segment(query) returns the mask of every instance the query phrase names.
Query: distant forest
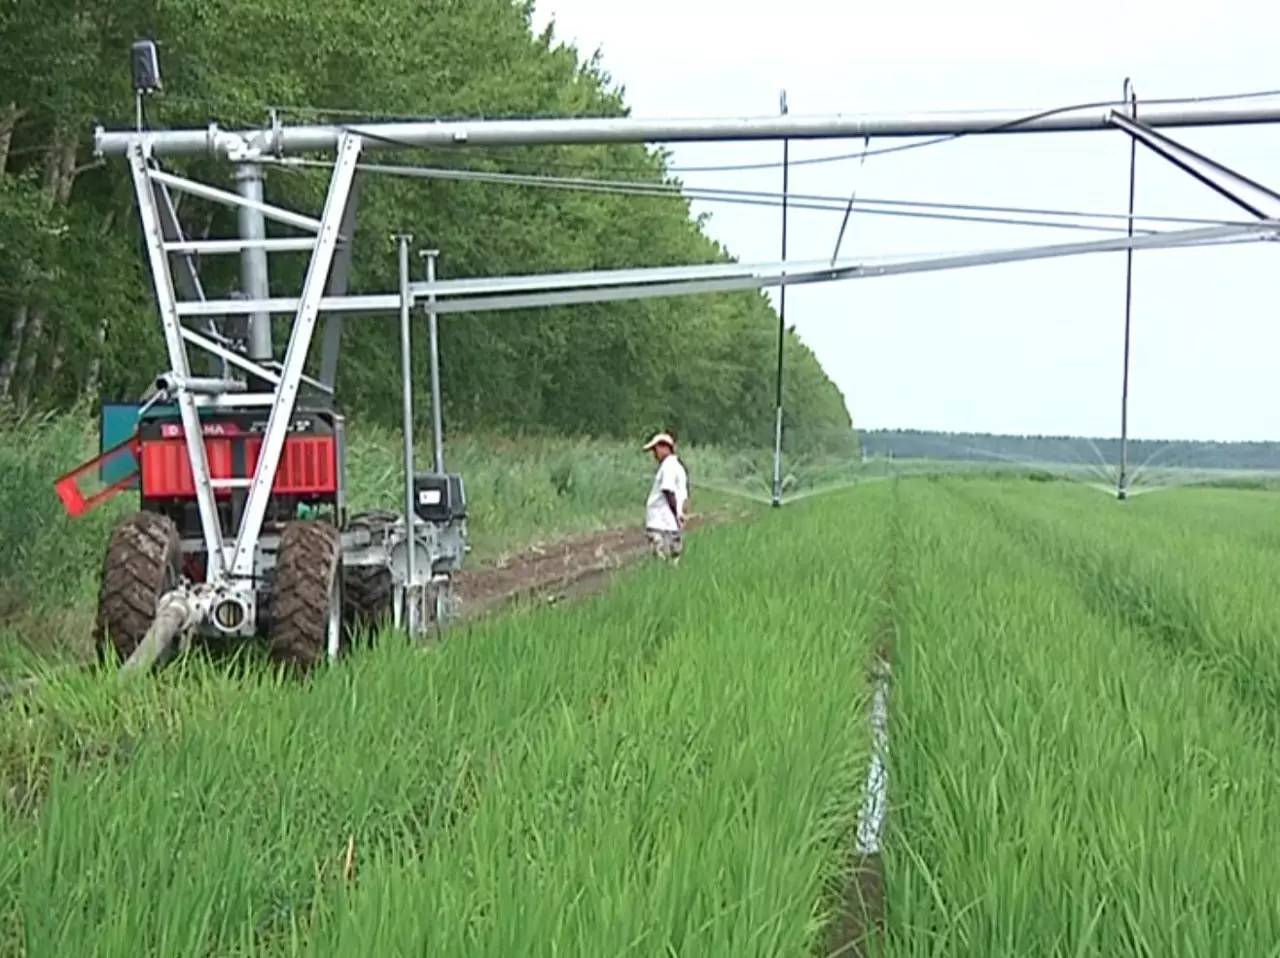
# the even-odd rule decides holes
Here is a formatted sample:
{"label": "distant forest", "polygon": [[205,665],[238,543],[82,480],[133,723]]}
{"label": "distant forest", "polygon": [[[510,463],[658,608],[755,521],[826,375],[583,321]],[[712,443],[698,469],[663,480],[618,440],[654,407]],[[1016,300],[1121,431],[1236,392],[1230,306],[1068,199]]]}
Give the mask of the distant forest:
{"label": "distant forest", "polygon": [[[1115,468],[1120,462],[1120,441],[1116,438],[1099,438],[1031,435],[1027,436],[978,433],[953,433],[913,430],[860,430],[859,437],[864,456],[904,459],[983,460],[1024,464],[1047,463]],[[1250,470],[1280,469],[1280,442],[1227,442],[1130,439],[1128,459],[1132,468],[1142,466],[1176,468]]]}

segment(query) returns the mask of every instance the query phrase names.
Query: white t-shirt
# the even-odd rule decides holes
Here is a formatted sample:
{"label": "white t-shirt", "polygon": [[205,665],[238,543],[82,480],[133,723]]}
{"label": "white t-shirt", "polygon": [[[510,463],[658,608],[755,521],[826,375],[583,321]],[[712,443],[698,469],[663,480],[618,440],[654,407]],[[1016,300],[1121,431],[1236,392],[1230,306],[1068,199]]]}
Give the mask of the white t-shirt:
{"label": "white t-shirt", "polygon": [[664,493],[669,492],[674,494],[677,508],[682,514],[688,497],[688,484],[687,473],[674,453],[662,460],[655,475],[646,509],[646,529],[658,531],[677,532],[680,528],[667,500]]}

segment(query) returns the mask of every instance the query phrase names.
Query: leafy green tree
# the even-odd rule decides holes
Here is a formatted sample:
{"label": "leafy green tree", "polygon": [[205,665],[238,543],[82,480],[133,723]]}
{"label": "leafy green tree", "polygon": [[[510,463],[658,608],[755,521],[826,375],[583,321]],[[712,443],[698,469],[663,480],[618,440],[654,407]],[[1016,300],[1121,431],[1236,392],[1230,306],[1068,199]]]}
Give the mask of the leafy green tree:
{"label": "leafy green tree", "polygon": [[[353,116],[474,117],[627,114],[625,99],[599,61],[532,29],[532,4],[507,0],[384,0],[376,4],[317,4],[300,0],[48,0],[39,4],[0,0],[0,399],[55,407],[89,396],[135,395],[164,363],[128,180],[118,162],[95,162],[87,134],[96,119],[116,129],[134,124],[128,64],[129,41],[145,35],[159,40],[166,90],[148,103],[147,120],[155,127],[262,126],[274,115],[286,122],[342,121]],[[677,298],[508,313],[445,316],[441,321],[447,419],[452,428],[632,435],[666,424],[692,439],[763,445],[772,442],[776,316],[762,293]],[[352,275],[352,290],[392,290],[396,282],[391,233],[411,231],[417,244],[440,247],[442,277],[727,261],[728,253],[704,234],[683,199],[362,175],[360,219]],[[396,161],[494,171],[549,172],[673,184],[663,151],[627,145],[417,151]],[[394,421],[400,412],[394,370],[398,341],[395,321],[370,317],[348,322],[339,385],[344,404],[358,415]],[[791,335],[786,346],[787,442],[832,445],[853,440],[843,400],[810,351]],[[328,180],[323,169],[269,167],[267,190],[273,202],[307,211],[319,208]],[[179,212],[189,235],[235,235],[234,212],[186,200]],[[212,257],[200,265],[207,289],[223,295],[238,284],[234,257]],[[272,257],[272,292],[296,291],[306,264],[302,255]],[[228,182],[226,163],[195,156],[166,164],[199,179]]]}

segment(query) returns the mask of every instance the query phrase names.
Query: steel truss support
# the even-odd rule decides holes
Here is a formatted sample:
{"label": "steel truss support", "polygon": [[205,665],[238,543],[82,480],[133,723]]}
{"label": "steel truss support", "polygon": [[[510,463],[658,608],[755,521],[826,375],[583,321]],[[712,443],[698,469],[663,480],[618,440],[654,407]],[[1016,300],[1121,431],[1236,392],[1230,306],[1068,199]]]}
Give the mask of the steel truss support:
{"label": "steel truss support", "polygon": [[259,201],[249,199],[238,194],[154,169],[148,173],[152,181],[169,187],[174,190],[233,207],[251,209],[262,214],[264,218],[316,234],[322,226],[319,220]]}
{"label": "steel truss support", "polygon": [[1109,122],[1151,150],[1259,219],[1280,219],[1280,194],[1261,184],[1177,142],[1148,125],[1117,111],[1112,111]]}
{"label": "steel truss support", "polygon": [[[267,250],[263,245],[266,241],[266,219],[263,211],[264,205],[265,172],[259,165],[244,163],[236,166],[235,175],[237,193],[245,200],[238,205],[237,214],[240,238],[244,242],[238,251],[240,258],[241,288],[246,296],[253,299],[270,297],[269,271]],[[270,313],[261,312],[250,315],[248,325],[248,351],[251,359],[261,362],[272,360],[274,353]]]}
{"label": "steel truss support", "polygon": [[[137,142],[128,157],[159,312],[172,372],[185,380],[191,377],[168,257],[165,248],[162,224],[143,143]],[[208,578],[221,577],[226,559],[200,421],[194,394],[186,389],[180,389],[177,396],[189,459],[192,470],[200,519],[208,551],[207,564]]]}
{"label": "steel truss support", "polygon": [[[1130,82],[1125,80],[1125,98],[1130,101],[1131,115],[1112,110],[1108,121],[1131,137],[1129,184],[1129,233],[1132,237],[1135,182],[1135,148],[1139,143],[1262,221],[1273,221],[1280,217],[1280,194],[1224,165],[1176,141],[1137,119],[1137,100],[1132,94]],[[1128,249],[1124,336],[1120,459],[1117,483],[1117,496],[1121,501],[1127,498],[1130,478],[1128,470],[1128,408],[1130,368],[1131,313],[1133,253],[1135,246]]]}
{"label": "steel truss support", "polygon": [[[177,212],[176,206],[168,189],[164,184],[153,181],[152,186],[155,203],[160,221],[161,233],[165,240],[166,251],[179,253],[179,267],[175,275],[176,286],[185,298],[202,301],[206,299],[199,273],[194,250],[182,248],[186,242]],[[209,317],[206,328],[211,338],[219,336],[215,317]],[[218,372],[225,378],[229,372],[227,363],[224,359],[219,365]]]}
{"label": "steel truss support", "polygon": [[[339,297],[347,295],[354,250],[354,244],[359,204],[361,179],[357,176],[353,183],[340,231],[341,235],[330,274],[327,295],[331,297]],[[331,312],[326,314],[321,351],[319,382],[331,395],[336,389],[338,364],[343,330],[343,317],[341,313]]]}
{"label": "steel truss support", "polygon": [[[230,578],[251,580],[262,525],[300,388],[303,382],[331,394],[331,388],[305,375],[305,364],[342,229],[353,224],[348,201],[361,145],[359,137],[345,137],[321,218],[317,220],[159,171],[151,165],[143,138],[128,155],[171,369],[156,380],[159,392],[178,401],[208,557],[207,582],[214,583]],[[182,284],[194,303],[206,301],[192,257],[195,252],[230,252],[253,247],[264,253],[312,248],[311,260],[296,308],[294,328],[283,363],[253,360],[221,343],[215,333],[208,335],[183,326],[169,256],[175,256],[182,266]],[[198,410],[247,406],[270,407],[259,463],[251,480],[241,482],[249,491],[234,547],[224,543],[214,496],[215,489],[229,484],[211,479]],[[184,238],[169,193],[171,189],[260,213],[264,218],[315,231],[315,237],[272,241],[263,237],[226,241],[189,241]],[[249,392],[240,381],[203,379],[192,375],[187,345],[198,348],[274,390]],[[238,300],[258,307],[250,312],[268,313],[258,300]],[[206,312],[207,316],[229,314]]]}
{"label": "steel truss support", "polygon": [[184,326],[180,332],[185,341],[221,359],[225,364],[235,366],[252,376],[271,384],[277,384],[280,378],[275,372],[208,338]]}
{"label": "steel truss support", "polygon": [[253,574],[256,549],[285,441],[292,418],[323,296],[328,280],[362,145],[361,137],[344,133],[339,143],[337,159],[321,217],[316,244],[304,282],[272,407],[263,438],[262,450],[248,495],[231,563],[230,574],[235,577],[250,578]]}
{"label": "steel truss support", "polygon": [[[431,396],[433,445],[433,471],[442,475],[445,470],[443,446],[443,418],[440,374],[439,327],[434,294],[427,293],[426,308],[428,323],[429,351],[429,380]],[[425,260],[427,286],[432,286],[436,280],[436,268],[439,251],[431,248],[420,253]]]}
{"label": "steel truss support", "polygon": [[411,634],[415,628],[414,614],[418,604],[416,600],[418,589],[414,482],[415,464],[414,441],[414,414],[412,384],[412,355],[411,318],[413,303],[410,291],[409,262],[409,246],[413,238],[406,234],[397,235],[400,296],[400,330],[402,389],[402,425],[405,522],[408,538],[406,553],[407,580],[405,584],[404,607],[406,621]]}
{"label": "steel truss support", "polygon": [[[1128,496],[1128,406],[1131,366],[1131,322],[1133,263],[1133,249],[1126,251],[1126,277],[1122,374],[1120,457],[1117,481],[1117,498],[1122,501]],[[1134,212],[1136,189],[1136,151],[1138,140],[1131,137],[1129,163],[1129,206],[1128,235],[1132,236],[1134,232]],[[1137,98],[1130,79],[1126,78],[1124,85],[1124,97],[1131,105],[1132,119],[1137,122]]]}

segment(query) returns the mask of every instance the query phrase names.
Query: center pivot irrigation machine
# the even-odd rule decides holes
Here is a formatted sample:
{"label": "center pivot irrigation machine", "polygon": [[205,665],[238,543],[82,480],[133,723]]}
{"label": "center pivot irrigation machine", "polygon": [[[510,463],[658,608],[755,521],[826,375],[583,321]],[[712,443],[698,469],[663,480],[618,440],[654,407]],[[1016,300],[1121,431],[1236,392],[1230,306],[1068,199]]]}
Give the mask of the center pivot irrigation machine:
{"label": "center pivot irrigation machine", "polygon": [[[274,121],[264,130],[144,130],[141,99],[160,87],[154,45],[145,40],[133,48],[139,121],[134,131],[95,131],[96,153],[125,159],[130,172],[170,366],[141,403],[104,409],[103,453],[57,481],[58,494],[74,516],[124,490],[138,489],[141,509],[118,524],[107,547],[99,603],[98,643],[130,666],[152,666],[192,633],[225,640],[265,634],[277,659],[304,667],[339,654],[352,627],[385,617],[416,635],[450,618],[453,580],[468,550],[463,481],[444,466],[436,316],[440,315],[741,290],[872,277],[1091,253],[1271,240],[1280,235],[1280,195],[1159,133],[1155,128],[1278,122],[1277,103],[1151,100],[1139,121],[1129,102],[1099,103],[1024,114],[1002,111],[882,117],[779,117],[748,119],[647,121],[628,118],[410,122],[290,126]],[[399,236],[399,291],[355,296],[346,290],[356,222],[356,176],[391,169],[361,162],[362,153],[373,149],[561,144],[940,136],[1100,130],[1120,130],[1233,201],[1249,215],[1244,221],[1199,221],[1190,229],[1134,230],[1131,210],[1127,235],[1085,242],[993,250],[950,256],[704,265],[444,280],[434,278],[434,253],[428,253],[426,281],[409,281],[409,236]],[[346,431],[334,394],[344,315],[399,312],[404,418],[405,511],[348,515],[344,468]],[[318,219],[264,201],[264,170],[308,154],[332,157],[331,182]],[[412,317],[424,310],[430,344],[434,461],[429,473],[414,470],[410,348]],[[193,240],[184,235],[172,194],[181,193],[237,208],[239,238]],[[166,172],[160,158],[198,153],[233,165],[236,192]],[[239,254],[243,298],[206,299],[197,257]],[[273,299],[268,288],[268,255],[311,254],[298,296]],[[293,317],[282,360],[275,359],[271,317]],[[306,366],[320,318],[324,318],[318,373],[308,376]],[[192,374],[191,345],[215,364],[212,375]],[[267,221],[305,234],[268,236]]]}

